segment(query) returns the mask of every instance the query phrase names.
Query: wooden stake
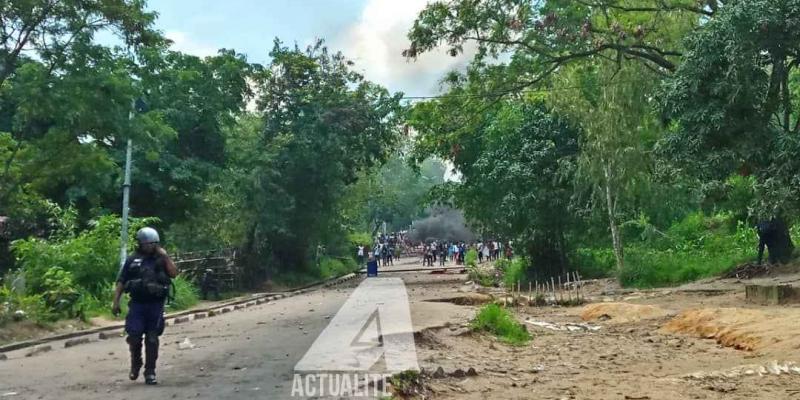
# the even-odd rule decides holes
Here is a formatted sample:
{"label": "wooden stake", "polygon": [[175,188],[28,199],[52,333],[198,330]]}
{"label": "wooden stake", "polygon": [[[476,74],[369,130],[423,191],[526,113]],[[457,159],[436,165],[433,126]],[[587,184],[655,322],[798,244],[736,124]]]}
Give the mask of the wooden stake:
{"label": "wooden stake", "polygon": [[561,277],[559,274],[558,279],[558,289],[560,300],[560,302],[564,303],[563,302],[563,287],[561,279]]}
{"label": "wooden stake", "polygon": [[553,301],[554,303],[558,301],[557,300],[555,290],[555,283],[553,278],[551,275],[550,280],[551,286],[551,290],[553,297]]}
{"label": "wooden stake", "polygon": [[573,280],[574,290],[576,298],[576,301],[580,302],[580,299],[578,293],[578,286],[577,282],[576,273],[574,272],[572,272],[572,276]]}
{"label": "wooden stake", "polygon": [[566,291],[568,296],[568,300],[571,304],[572,300],[572,294],[570,286],[570,275],[571,274],[567,273],[566,278]]}
{"label": "wooden stake", "polygon": [[528,305],[530,305],[533,298],[532,285],[531,281],[529,281],[529,292],[528,301]]}

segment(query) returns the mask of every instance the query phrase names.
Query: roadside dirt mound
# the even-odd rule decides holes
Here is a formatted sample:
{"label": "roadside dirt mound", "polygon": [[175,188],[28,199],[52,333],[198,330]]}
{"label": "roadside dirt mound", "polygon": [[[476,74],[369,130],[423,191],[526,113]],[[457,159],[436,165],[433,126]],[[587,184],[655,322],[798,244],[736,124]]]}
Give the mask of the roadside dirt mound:
{"label": "roadside dirt mound", "polygon": [[425,301],[434,302],[443,302],[450,303],[458,305],[480,305],[488,303],[494,300],[493,296],[485,294],[477,293],[467,293],[458,296],[443,298],[431,299]]}
{"label": "roadside dirt mound", "polygon": [[643,305],[628,303],[616,303],[611,302],[607,303],[601,303],[589,304],[582,309],[580,316],[584,321],[590,321],[594,320],[607,321],[615,323],[625,323],[648,319],[659,318],[669,315],[668,311],[658,307],[649,305]]}
{"label": "roadside dirt mound", "polygon": [[695,309],[684,311],[662,327],[662,331],[668,333],[683,333],[716,340],[720,345],[747,351],[757,350],[796,356],[800,355],[800,327],[797,323],[800,318],[800,310],[789,308],[780,308],[764,310],[733,308],[709,308],[707,309]]}

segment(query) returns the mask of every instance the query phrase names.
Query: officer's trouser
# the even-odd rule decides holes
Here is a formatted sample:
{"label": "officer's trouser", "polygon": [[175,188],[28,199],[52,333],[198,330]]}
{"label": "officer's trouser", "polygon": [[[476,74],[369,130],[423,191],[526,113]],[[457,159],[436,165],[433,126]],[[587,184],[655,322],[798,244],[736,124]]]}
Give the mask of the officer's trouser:
{"label": "officer's trouser", "polygon": [[164,308],[164,303],[162,302],[146,303],[129,302],[129,310],[126,319],[125,329],[128,335],[127,340],[131,355],[131,366],[139,369],[142,365],[142,342],[144,338],[145,356],[145,361],[144,363],[145,373],[154,373],[158,356],[159,340],[159,336],[164,332],[164,320],[163,316]]}

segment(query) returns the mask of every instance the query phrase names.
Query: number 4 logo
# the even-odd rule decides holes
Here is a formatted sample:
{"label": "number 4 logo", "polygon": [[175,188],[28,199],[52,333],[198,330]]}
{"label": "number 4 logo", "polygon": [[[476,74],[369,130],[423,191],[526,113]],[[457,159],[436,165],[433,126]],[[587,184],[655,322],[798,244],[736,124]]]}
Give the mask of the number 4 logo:
{"label": "number 4 logo", "polygon": [[399,278],[368,278],[359,285],[295,367],[295,371],[299,373],[362,371],[397,373],[407,370],[419,370],[416,354],[408,297],[403,281]]}

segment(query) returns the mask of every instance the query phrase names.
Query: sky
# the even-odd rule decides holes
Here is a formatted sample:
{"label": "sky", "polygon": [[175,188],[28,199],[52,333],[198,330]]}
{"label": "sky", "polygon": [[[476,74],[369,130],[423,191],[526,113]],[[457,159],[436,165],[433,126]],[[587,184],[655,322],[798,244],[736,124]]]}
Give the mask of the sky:
{"label": "sky", "polygon": [[367,79],[385,86],[392,92],[401,91],[408,96],[428,96],[440,93],[439,80],[450,70],[463,68],[470,59],[469,53],[455,57],[448,56],[443,49],[422,55],[415,61],[406,60],[400,53],[409,45],[406,35],[419,11],[423,9],[429,0],[160,0],[149,0],[148,8],[160,14],[155,26],[174,42],[173,49],[200,56],[212,55],[220,48],[231,48],[247,55],[249,61],[266,64],[275,36],[290,46],[296,43],[304,47],[319,38],[324,39],[331,50],[342,51],[346,57],[354,61],[356,70],[364,74]]}

